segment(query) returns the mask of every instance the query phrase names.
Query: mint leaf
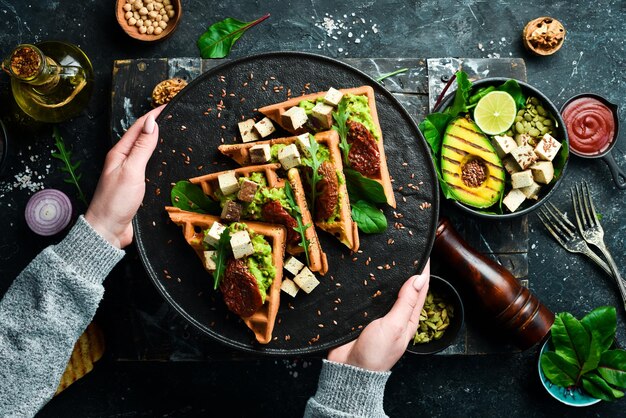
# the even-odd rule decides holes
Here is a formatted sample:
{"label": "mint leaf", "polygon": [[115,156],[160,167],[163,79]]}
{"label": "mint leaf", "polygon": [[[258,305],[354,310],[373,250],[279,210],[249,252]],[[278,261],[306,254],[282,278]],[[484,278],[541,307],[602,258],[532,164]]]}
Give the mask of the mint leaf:
{"label": "mint leaf", "polygon": [[258,24],[270,17],[269,13],[260,18],[251,22],[244,22],[230,17],[213,24],[201,35],[197,41],[197,45],[201,53],[201,57],[206,59],[213,58],[223,58],[227,56],[235,42],[242,36],[245,31]]}

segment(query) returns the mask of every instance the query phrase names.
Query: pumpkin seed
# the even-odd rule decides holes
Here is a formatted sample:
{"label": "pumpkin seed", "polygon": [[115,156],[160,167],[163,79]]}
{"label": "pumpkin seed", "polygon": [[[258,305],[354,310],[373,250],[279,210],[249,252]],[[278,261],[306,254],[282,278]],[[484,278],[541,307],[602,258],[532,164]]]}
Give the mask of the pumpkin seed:
{"label": "pumpkin seed", "polygon": [[450,324],[450,320],[454,315],[454,307],[446,302],[444,299],[429,291],[423,308],[420,314],[420,323],[418,329],[413,339],[413,344],[423,344],[435,340],[440,339]]}

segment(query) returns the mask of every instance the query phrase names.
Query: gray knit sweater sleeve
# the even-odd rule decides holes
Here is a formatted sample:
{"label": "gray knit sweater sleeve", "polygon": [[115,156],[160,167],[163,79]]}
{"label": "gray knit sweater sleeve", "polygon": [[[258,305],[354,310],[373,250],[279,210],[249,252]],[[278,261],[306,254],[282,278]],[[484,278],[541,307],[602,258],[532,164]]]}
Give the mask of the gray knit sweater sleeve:
{"label": "gray knit sweater sleeve", "polygon": [[391,372],[379,372],[371,371],[352,366],[324,360],[320,374],[317,392],[307,403],[304,415],[307,418],[327,417],[332,418],[359,417],[369,417],[374,418],[387,417],[383,409],[383,398],[385,386]]}
{"label": "gray knit sweater sleeve", "polygon": [[94,316],[104,291],[102,283],[112,268],[124,256],[124,251],[115,248],[102,238],[81,216],[64,240],[57,245],[48,247],[33,260],[16,279],[0,302],[0,417],[16,417],[33,416],[54,394],[69,360],[74,344]]}

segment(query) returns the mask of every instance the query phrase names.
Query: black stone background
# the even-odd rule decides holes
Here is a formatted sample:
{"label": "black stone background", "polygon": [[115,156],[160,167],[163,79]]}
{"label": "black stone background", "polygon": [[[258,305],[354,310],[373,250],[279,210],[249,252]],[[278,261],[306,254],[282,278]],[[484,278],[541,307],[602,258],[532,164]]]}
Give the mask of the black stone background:
{"label": "black stone background", "polygon": [[[344,2],[322,1],[260,2],[256,1],[218,2],[183,0],[183,20],[174,35],[163,43],[145,44],[130,40],[115,23],[113,1],[38,1],[0,0],[0,53],[5,56],[17,43],[59,39],[79,44],[93,61],[96,73],[95,93],[86,112],[76,119],[59,125],[68,143],[73,145],[75,157],[89,162],[82,184],[89,194],[93,192],[105,154],[110,146],[109,120],[111,71],[113,59],[197,56],[196,38],[212,23],[229,16],[249,21],[270,11],[271,18],[246,33],[235,46],[230,58],[274,50],[300,50],[332,56],[365,57],[491,57],[495,54],[525,58],[529,81],[560,106],[569,96],[588,91],[598,93],[621,105],[620,120],[625,116],[623,101],[626,96],[626,3],[619,0],[552,2],[529,0],[525,2],[491,1],[394,1]],[[97,364],[96,369],[49,403],[41,412],[40,416],[300,416],[308,397],[315,392],[321,361],[307,358],[196,362],[116,362],[106,357]],[[624,401],[578,409],[566,407],[549,397],[540,385],[537,373],[537,349],[519,353],[478,356],[405,356],[394,369],[386,390],[385,409],[392,416],[623,416]],[[534,215],[530,217],[530,289],[555,312],[567,310],[580,317],[595,307],[605,304],[620,306],[614,285],[589,260],[566,253],[549,238]],[[583,161],[573,156],[563,183],[551,201],[571,213],[568,188],[583,178],[590,183],[606,232],[606,240],[624,274],[626,224],[621,216],[626,194],[613,186],[607,167],[599,161]],[[0,197],[0,294],[39,251],[57,239],[40,239],[27,230],[22,211],[31,192],[17,189]],[[48,126],[11,127],[11,152],[0,182],[2,188],[28,165],[44,173],[46,164],[52,164],[49,174],[42,176],[45,187],[57,187],[72,195],[73,190],[64,184],[47,152],[51,145]],[[569,33],[564,47],[553,57],[535,58],[525,52],[518,38],[526,21],[546,14],[561,19]],[[317,26],[328,13],[352,27],[333,39]],[[107,280],[107,289],[123,290],[122,273],[128,266],[122,263]],[[613,152],[620,166],[626,167],[626,142],[623,132]],[[7,76],[0,77],[0,109],[7,112],[9,88]],[[619,312],[618,337],[623,342],[625,315]],[[107,291],[103,305],[114,305],[116,294]],[[360,34],[368,31],[358,44],[346,33]],[[376,23],[377,34],[370,29]],[[29,161],[37,153],[36,163]]]}

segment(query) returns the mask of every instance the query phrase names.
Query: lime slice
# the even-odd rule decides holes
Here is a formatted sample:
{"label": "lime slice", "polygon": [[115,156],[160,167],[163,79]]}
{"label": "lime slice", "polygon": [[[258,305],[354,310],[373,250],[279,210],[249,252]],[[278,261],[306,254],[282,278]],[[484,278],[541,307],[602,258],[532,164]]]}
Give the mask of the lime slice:
{"label": "lime slice", "polygon": [[474,119],[479,128],[487,135],[496,135],[508,130],[515,121],[516,113],[516,105],[512,96],[506,92],[498,91],[494,91],[489,93],[479,100],[474,111]]}

